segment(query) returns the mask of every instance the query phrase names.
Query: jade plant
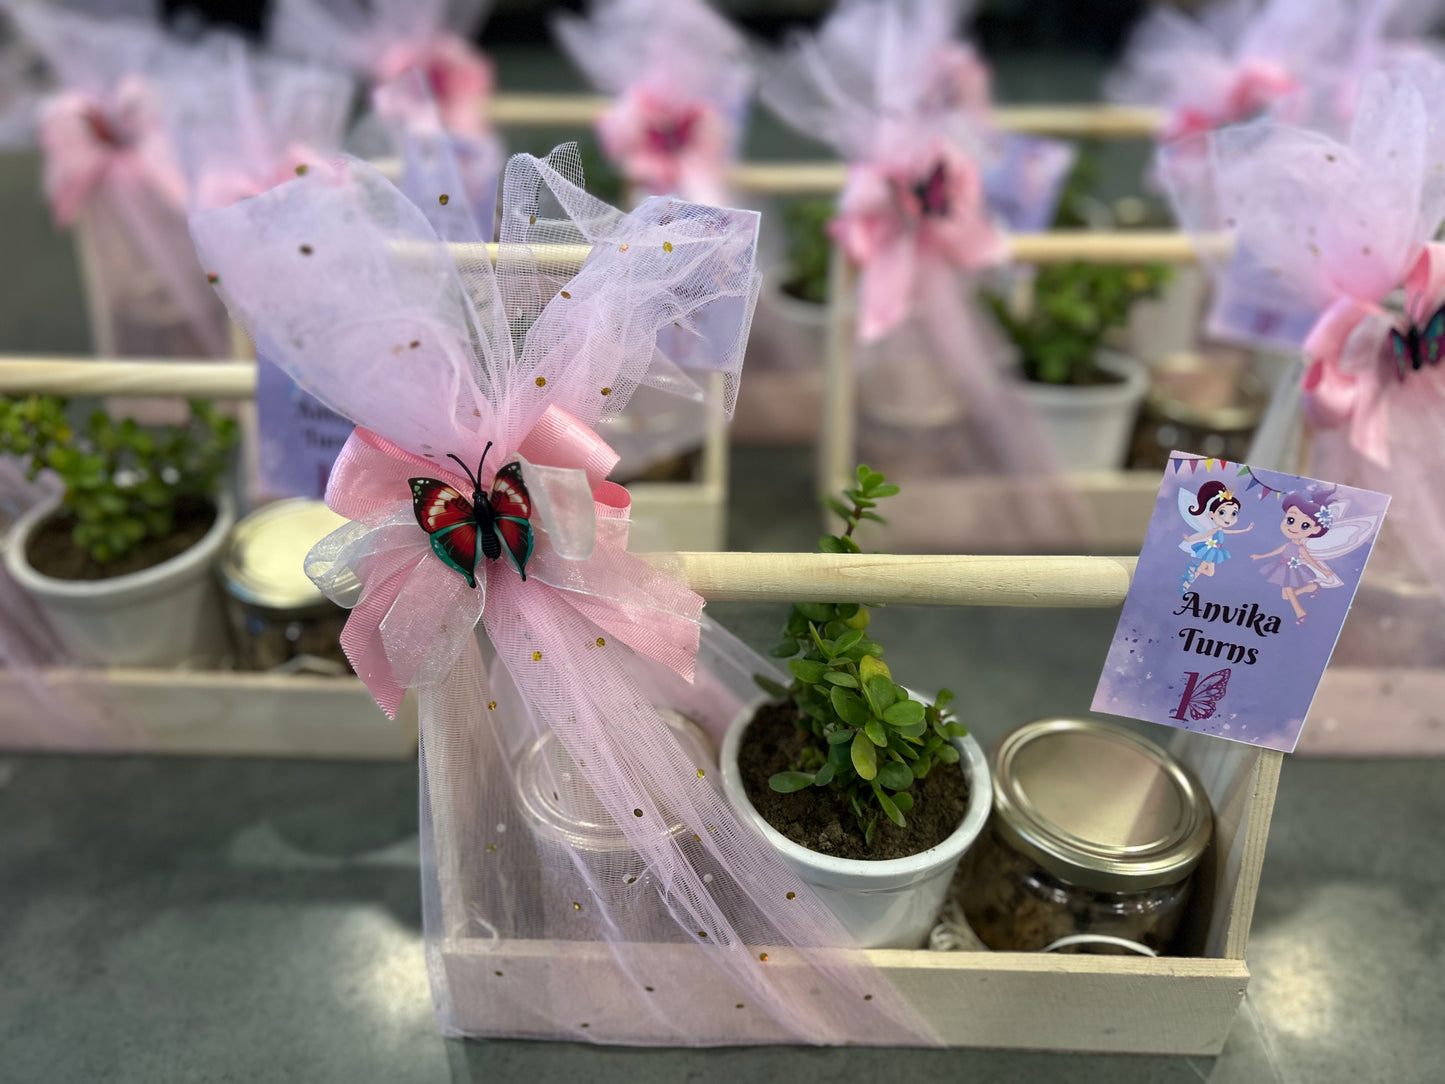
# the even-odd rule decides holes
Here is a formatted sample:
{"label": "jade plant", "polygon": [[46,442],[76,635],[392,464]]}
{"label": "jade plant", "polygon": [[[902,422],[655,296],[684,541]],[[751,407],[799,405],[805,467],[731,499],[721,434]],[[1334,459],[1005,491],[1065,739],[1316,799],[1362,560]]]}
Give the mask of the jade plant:
{"label": "jade plant", "polygon": [[115,420],[103,411],[94,411],[79,431],[71,423],[65,399],[49,396],[0,399],[0,452],[20,458],[31,481],[45,470],[53,470],[64,486],[60,510],[74,519],[72,542],[102,567],[150,540],[167,538],[175,529],[178,505],[196,499],[212,500],[238,437],[238,424],[205,401],[190,401],[188,421],[182,425],[143,427],[132,419]]}
{"label": "jade plant", "polygon": [[[1022,314],[1003,295],[984,295],[999,323],[1020,351],[1023,374],[1031,381],[1052,384],[1085,385],[1109,381],[1097,364],[1097,352],[1110,331],[1127,325],[1133,306],[1142,300],[1157,298],[1172,274],[1166,265],[1116,266],[1080,261],[1037,267],[1032,284],[1032,302]],[[1053,224],[1055,229],[1111,228],[1117,223],[1106,205],[1095,196],[1099,176],[1098,148],[1082,147],[1062,192]]]}
{"label": "jade plant", "polygon": [[827,301],[831,245],[827,235],[827,225],[836,213],[836,201],[824,198],[798,198],[783,204],[781,217],[787,241],[787,273],[781,287],[790,295],[807,302],[821,304]]}
{"label": "jade plant", "polygon": [[[870,607],[861,603],[796,603],[790,608],[781,643],[771,653],[787,660],[794,681],[771,691],[790,698],[799,713],[798,725],[809,735],[798,762],[768,780],[772,790],[789,794],[810,786],[838,788],[845,791],[866,845],[871,847],[882,814],[901,828],[914,804],[913,785],[939,763],[956,764],[960,756],[950,740],[967,732],[949,711],[953,693],[943,689],[932,706],[913,699],[905,688],[894,682],[881,645],[869,637]],[[876,511],[879,501],[900,491],[881,474],[863,465],[857,468],[855,485],[843,491],[842,499],[827,497],[827,506],[843,520],[844,532],[820,538],[820,549],[829,554],[861,553],[853,534],[864,520],[886,522]]]}

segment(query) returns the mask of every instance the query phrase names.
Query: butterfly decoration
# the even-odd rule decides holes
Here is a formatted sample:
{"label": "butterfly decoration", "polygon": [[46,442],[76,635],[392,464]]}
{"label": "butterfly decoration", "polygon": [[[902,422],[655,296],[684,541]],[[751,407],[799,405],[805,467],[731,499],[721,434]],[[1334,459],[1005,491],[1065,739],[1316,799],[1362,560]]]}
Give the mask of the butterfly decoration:
{"label": "butterfly decoration", "polygon": [[1171,717],[1180,720],[1204,721],[1213,717],[1220,701],[1225,697],[1232,672],[1231,668],[1224,668],[1204,677],[1195,671],[1186,673],[1188,679],[1179,703]]}
{"label": "butterfly decoration", "polygon": [[947,175],[944,162],[938,161],[929,175],[925,180],[913,183],[913,194],[921,206],[923,215],[929,217],[946,217],[949,213],[949,204],[947,186]]}
{"label": "butterfly decoration", "polygon": [[474,486],[470,502],[454,487],[439,480],[418,477],[409,479],[416,519],[429,536],[431,548],[442,561],[462,575],[471,587],[476,588],[476,570],[480,555],[496,561],[504,548],[525,582],[527,563],[533,552],[534,540],[530,522],[533,504],[521,474],[521,464],[514,461],[503,466],[496,474],[489,494],[484,491],[480,481],[485,460],[492,443],[488,442],[475,475],[455,454],[448,455],[460,465]]}
{"label": "butterfly decoration", "polygon": [[1422,329],[1411,322],[1403,334],[1395,328],[1390,329],[1388,337],[1391,357],[1394,363],[1398,379],[1403,383],[1408,369],[1419,372],[1425,364],[1438,365],[1445,356],[1445,305],[1442,305],[1426,322]]}

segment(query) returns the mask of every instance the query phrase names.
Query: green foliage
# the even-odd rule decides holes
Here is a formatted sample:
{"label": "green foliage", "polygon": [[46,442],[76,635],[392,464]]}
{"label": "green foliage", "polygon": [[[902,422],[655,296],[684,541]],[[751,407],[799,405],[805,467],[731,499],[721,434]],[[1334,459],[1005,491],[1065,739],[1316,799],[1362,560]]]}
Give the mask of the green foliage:
{"label": "green foliage", "polygon": [[821,304],[827,301],[831,246],[825,228],[836,212],[835,201],[827,198],[796,198],[783,203],[781,218],[787,239],[788,276],[783,285],[785,290],[801,300]]}
{"label": "green foliage", "polygon": [[[1109,330],[1124,327],[1136,302],[1157,297],[1172,274],[1167,265],[1115,266],[1081,261],[1037,267],[1032,287],[1033,303],[1027,315],[1017,315],[1003,296],[984,295],[995,316],[1020,351],[1024,375],[1032,381],[1055,384],[1089,384],[1103,381],[1095,357]],[[1054,225],[1059,229],[1100,228],[1100,211],[1106,219],[1111,216],[1093,194],[1099,172],[1095,148],[1085,148],[1079,155],[1062,192]]]}
{"label": "green foliage", "polygon": [[0,398],[0,452],[21,458],[32,481],[44,469],[54,470],[65,486],[61,509],[74,515],[77,522],[72,536],[75,544],[102,565],[114,560],[148,539],[164,538],[174,530],[175,510],[180,500],[196,497],[213,498],[238,436],[238,425],[205,401],[191,401],[188,424],[144,429],[132,419],[117,421],[101,410],[92,413],[80,434],[71,427],[64,399],[45,395],[23,398]]}
{"label": "green foliage", "polygon": [[1024,373],[1029,380],[1057,384],[1086,384],[1100,381],[1095,356],[1109,330],[1126,325],[1132,308],[1140,300],[1157,297],[1170,275],[1169,267],[1157,264],[1134,267],[1115,266],[1079,261],[1038,267],[1033,284],[1033,310],[1023,317],[1016,316],[1003,298],[991,295],[987,299],[999,323],[1020,350]]}
{"label": "green foliage", "polygon": [[[866,634],[871,621],[868,607],[858,603],[794,603],[773,656],[787,659],[793,681],[786,691],[800,711],[800,725],[812,736],[795,766],[770,778],[771,789],[788,794],[808,786],[831,786],[845,791],[867,844],[871,846],[881,814],[902,828],[914,803],[910,788],[937,763],[956,764],[959,755],[949,739],[967,732],[948,711],[953,694],[943,689],[932,706],[912,699],[903,687],[894,683],[881,646]],[[881,474],[859,465],[854,486],[826,502],[845,521],[842,535],[824,535],[819,546],[827,553],[859,553],[852,534],[863,520],[884,521],[876,512],[877,502],[900,491]]]}

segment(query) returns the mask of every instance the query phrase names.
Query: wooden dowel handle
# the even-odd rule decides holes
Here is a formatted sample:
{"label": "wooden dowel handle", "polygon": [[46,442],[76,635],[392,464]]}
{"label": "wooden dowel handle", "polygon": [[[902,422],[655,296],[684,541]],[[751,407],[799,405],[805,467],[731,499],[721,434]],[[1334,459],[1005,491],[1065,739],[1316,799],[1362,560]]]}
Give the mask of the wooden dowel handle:
{"label": "wooden dowel handle", "polygon": [[0,357],[0,395],[36,394],[70,396],[172,396],[184,398],[247,399],[255,396],[257,376],[254,361],[177,361],[117,360],[29,357]]}
{"label": "wooden dowel handle", "polygon": [[[999,105],[993,111],[993,123],[1001,130],[1076,138],[1149,138],[1158,130],[1165,115],[1157,109],[1097,103],[1074,105]],[[486,110],[489,120],[501,127],[587,126],[595,122],[610,103],[608,97],[593,94],[501,93],[489,98]]]}
{"label": "wooden dowel handle", "polygon": [[680,553],[639,555],[660,568],[680,571],[690,588],[710,601],[797,601],[1075,608],[1116,606],[1124,601],[1137,559],[1120,557],[1058,556],[837,555],[804,553]]}

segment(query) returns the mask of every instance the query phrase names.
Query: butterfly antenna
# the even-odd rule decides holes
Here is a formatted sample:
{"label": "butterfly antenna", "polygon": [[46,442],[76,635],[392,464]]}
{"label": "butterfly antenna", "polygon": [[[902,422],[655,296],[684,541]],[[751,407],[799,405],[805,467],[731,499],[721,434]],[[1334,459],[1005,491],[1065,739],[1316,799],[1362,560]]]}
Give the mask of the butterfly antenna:
{"label": "butterfly antenna", "polygon": [[489,441],[483,451],[478,467],[476,476],[478,489],[481,488],[479,479],[483,476],[483,468],[486,457],[493,443]]}
{"label": "butterfly antenna", "polygon": [[448,453],[448,457],[454,460],[464,471],[468,480],[472,482],[474,490],[480,490],[481,488],[476,476],[473,475],[470,469],[459,457],[452,453]]}

